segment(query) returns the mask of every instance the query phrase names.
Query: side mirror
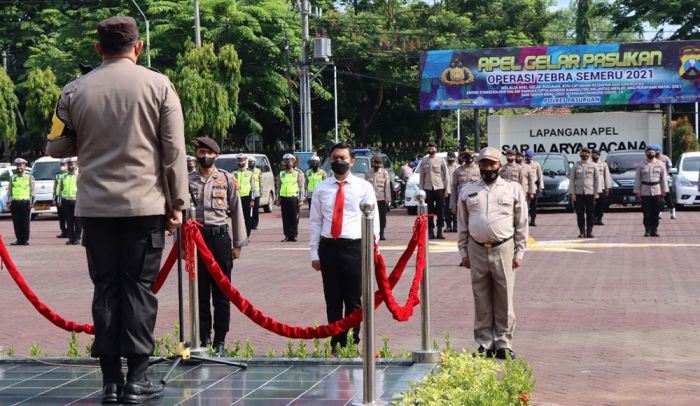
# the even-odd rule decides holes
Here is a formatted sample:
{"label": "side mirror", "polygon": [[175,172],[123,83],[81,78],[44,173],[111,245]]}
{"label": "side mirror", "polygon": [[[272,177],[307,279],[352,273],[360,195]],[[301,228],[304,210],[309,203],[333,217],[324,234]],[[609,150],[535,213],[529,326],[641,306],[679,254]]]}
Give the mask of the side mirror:
{"label": "side mirror", "polygon": [[670,173],[671,174],[678,174],[678,169],[676,168],[671,168]]}

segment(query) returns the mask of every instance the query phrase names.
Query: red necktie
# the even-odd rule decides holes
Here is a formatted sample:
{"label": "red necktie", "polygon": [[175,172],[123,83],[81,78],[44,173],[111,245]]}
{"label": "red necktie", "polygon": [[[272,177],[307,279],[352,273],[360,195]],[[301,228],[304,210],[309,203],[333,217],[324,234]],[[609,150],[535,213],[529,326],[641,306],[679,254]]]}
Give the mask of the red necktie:
{"label": "red necktie", "polygon": [[343,217],[344,205],[344,192],[343,187],[346,182],[338,182],[338,191],[336,197],[333,213],[332,223],[331,230],[331,235],[334,240],[340,237],[342,230]]}

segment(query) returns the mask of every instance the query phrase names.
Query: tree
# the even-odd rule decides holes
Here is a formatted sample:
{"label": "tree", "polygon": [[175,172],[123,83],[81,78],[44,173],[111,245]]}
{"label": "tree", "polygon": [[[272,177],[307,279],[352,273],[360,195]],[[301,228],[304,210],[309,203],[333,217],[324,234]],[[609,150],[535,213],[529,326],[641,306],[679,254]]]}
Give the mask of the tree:
{"label": "tree", "polygon": [[576,43],[584,45],[588,43],[591,28],[590,17],[589,13],[591,8],[591,0],[577,0],[576,23]]}
{"label": "tree", "polygon": [[[601,8],[600,13],[605,13],[610,16],[614,24],[615,33],[631,29],[643,35],[644,30],[644,23],[648,23],[653,27],[662,27],[666,25],[679,26],[668,39],[678,40],[683,39],[700,39],[700,10],[697,0],[617,0],[606,7]],[[663,34],[663,27],[657,35]]]}
{"label": "tree", "polygon": [[672,161],[675,163],[680,155],[685,152],[698,151],[698,141],[694,133],[692,126],[686,117],[682,117],[672,122]]}
{"label": "tree", "polygon": [[213,44],[205,44],[200,48],[195,48],[193,43],[189,42],[185,53],[178,56],[176,70],[166,72],[173,82],[179,94],[185,118],[185,126],[187,139],[190,143],[194,137],[206,135],[219,140],[220,146],[224,149],[224,140],[235,123],[238,109],[239,84],[241,80],[240,71],[241,63],[233,46],[225,45],[216,54]]}
{"label": "tree", "polygon": [[[0,69],[0,138],[6,147],[15,142],[17,131],[16,118],[15,116],[18,105],[18,99],[15,93],[15,85],[6,73],[4,69]],[[5,155],[8,155],[8,151],[5,149]]]}
{"label": "tree", "polygon": [[26,94],[24,116],[27,126],[27,130],[18,144],[19,150],[29,149],[34,151],[43,149],[45,142],[46,134],[50,131],[51,121],[60,93],[60,89],[56,83],[56,78],[51,68],[44,69],[36,68],[29,72],[27,80],[23,85]]}

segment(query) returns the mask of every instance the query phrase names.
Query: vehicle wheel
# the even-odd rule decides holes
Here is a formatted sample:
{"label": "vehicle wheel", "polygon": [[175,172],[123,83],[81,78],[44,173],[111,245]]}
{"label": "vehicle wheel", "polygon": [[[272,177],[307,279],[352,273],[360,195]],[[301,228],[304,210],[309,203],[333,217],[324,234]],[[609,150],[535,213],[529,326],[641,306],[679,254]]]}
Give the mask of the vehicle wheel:
{"label": "vehicle wheel", "polygon": [[31,220],[33,220],[39,215],[35,213],[36,214],[31,214]]}
{"label": "vehicle wheel", "polygon": [[409,206],[405,209],[407,209],[407,214],[410,215],[417,215],[417,206]]}
{"label": "vehicle wheel", "polygon": [[272,206],[274,199],[274,194],[271,192],[270,191],[269,197],[268,204],[262,206],[265,213],[271,213],[272,211]]}

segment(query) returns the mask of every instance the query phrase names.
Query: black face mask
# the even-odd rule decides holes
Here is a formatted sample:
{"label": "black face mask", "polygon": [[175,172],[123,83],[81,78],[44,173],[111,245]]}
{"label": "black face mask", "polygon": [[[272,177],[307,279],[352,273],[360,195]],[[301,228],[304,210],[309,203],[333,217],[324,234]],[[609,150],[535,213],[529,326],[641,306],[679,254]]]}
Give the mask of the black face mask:
{"label": "black face mask", "polygon": [[447,163],[450,165],[454,164],[455,160],[453,159],[451,160],[447,160]]}
{"label": "black face mask", "polygon": [[238,166],[239,169],[244,169],[246,166],[246,164],[244,163],[239,163]]}
{"label": "black face mask", "polygon": [[471,164],[473,162],[473,158],[472,156],[468,156],[463,159],[463,162],[467,164]]}
{"label": "black face mask", "polygon": [[485,183],[490,184],[496,181],[499,175],[499,171],[498,169],[494,170],[490,170],[480,169],[481,178],[482,178]]}
{"label": "black face mask", "polygon": [[334,173],[342,176],[343,175],[347,173],[347,172],[350,168],[350,163],[343,160],[336,160],[331,163],[331,168]]}
{"label": "black face mask", "polygon": [[310,168],[315,170],[316,169],[319,167],[318,163],[311,163],[310,166]]}
{"label": "black face mask", "polygon": [[515,160],[515,158],[507,158],[507,162],[509,163],[513,163]]}
{"label": "black face mask", "polygon": [[600,157],[592,157],[592,161],[594,162],[598,162],[599,158]]}
{"label": "black face mask", "polygon": [[650,153],[651,154],[646,154],[647,158],[651,160],[651,159],[656,158],[656,154]]}
{"label": "black face mask", "polygon": [[516,161],[515,159],[516,163],[520,164],[522,163],[522,159],[520,158],[516,159]]}
{"label": "black face mask", "polygon": [[214,157],[198,157],[197,160],[198,164],[203,168],[210,168],[214,165],[215,159]]}
{"label": "black face mask", "polygon": [[381,165],[373,165],[373,168],[375,172],[378,172],[381,167]]}
{"label": "black face mask", "polygon": [[589,155],[580,155],[581,160],[584,161],[588,160],[589,159]]}

